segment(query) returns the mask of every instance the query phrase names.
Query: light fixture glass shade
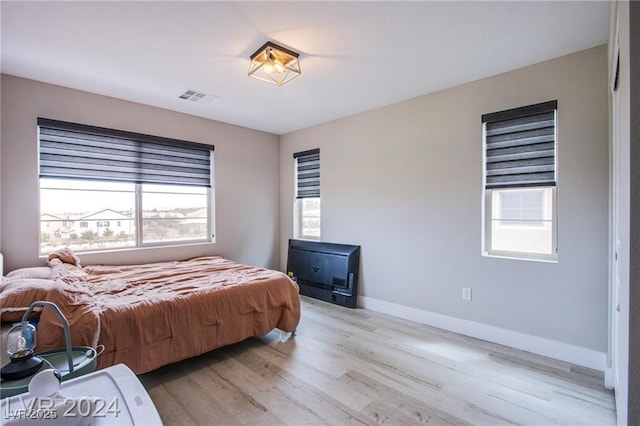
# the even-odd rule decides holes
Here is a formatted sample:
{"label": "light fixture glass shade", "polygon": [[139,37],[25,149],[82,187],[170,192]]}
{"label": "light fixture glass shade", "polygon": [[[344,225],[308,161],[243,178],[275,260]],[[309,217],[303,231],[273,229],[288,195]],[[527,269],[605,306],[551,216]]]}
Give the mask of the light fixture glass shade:
{"label": "light fixture glass shade", "polygon": [[31,324],[27,322],[14,325],[7,333],[5,349],[10,358],[17,358],[32,354],[36,344],[36,328]]}
{"label": "light fixture glass shade", "polygon": [[251,61],[248,76],[278,85],[282,85],[301,74],[300,64],[298,59],[299,54],[288,49],[271,42],[267,42],[250,57]]}
{"label": "light fixture glass shade", "polygon": [[41,368],[43,361],[40,357],[34,356],[34,350],[36,343],[36,328],[30,323],[23,321],[22,323],[14,325],[7,333],[5,343],[5,349],[10,358],[10,363],[4,366],[0,370],[0,378],[8,380],[16,380],[31,375]]}

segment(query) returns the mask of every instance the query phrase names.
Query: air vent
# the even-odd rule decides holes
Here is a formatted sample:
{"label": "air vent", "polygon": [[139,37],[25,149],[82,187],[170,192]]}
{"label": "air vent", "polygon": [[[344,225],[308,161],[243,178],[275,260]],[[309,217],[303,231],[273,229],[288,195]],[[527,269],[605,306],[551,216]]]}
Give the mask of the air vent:
{"label": "air vent", "polygon": [[194,90],[188,89],[178,97],[184,100],[190,101],[195,103],[206,104],[210,103],[214,100],[218,98],[218,96],[212,95],[205,93],[196,91]]}

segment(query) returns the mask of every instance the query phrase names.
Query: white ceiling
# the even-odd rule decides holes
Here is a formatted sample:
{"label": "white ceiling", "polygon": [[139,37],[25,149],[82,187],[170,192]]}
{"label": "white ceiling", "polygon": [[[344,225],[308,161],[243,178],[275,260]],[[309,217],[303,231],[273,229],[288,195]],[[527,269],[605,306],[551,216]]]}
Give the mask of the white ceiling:
{"label": "white ceiling", "polygon": [[[2,55],[1,72],[280,134],[450,87],[606,43],[608,35],[609,2],[549,1],[461,2],[457,1],[371,2],[111,2],[2,2],[1,17]],[[247,77],[250,55],[268,39],[300,52],[302,75],[280,87]],[[188,88],[219,96],[209,104],[198,104],[177,98]]]}

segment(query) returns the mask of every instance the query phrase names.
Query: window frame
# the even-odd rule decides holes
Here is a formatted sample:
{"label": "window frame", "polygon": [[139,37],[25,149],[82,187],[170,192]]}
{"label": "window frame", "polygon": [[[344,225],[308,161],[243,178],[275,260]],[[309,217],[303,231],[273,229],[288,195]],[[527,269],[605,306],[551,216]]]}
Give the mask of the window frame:
{"label": "window frame", "polygon": [[[38,189],[39,199],[42,189],[42,179],[87,182],[87,190],[97,192],[109,190],[91,188],[90,182],[120,182],[129,184],[134,198],[133,207],[134,245],[128,245],[83,249],[77,249],[78,252],[97,252],[117,250],[130,250],[153,247],[166,247],[193,244],[207,244],[216,242],[215,227],[215,149],[213,145],[168,138],[42,118],[37,118],[38,147],[38,166],[39,172]],[[206,197],[206,238],[144,242],[143,235],[143,189],[143,185],[173,185],[177,188],[197,187],[206,189],[205,193],[199,194]],[[104,172],[93,174],[92,169],[85,166],[77,176],[50,168],[50,163],[59,157],[61,150],[51,151],[51,131],[78,132],[79,139],[72,141],[66,133],[67,139],[58,139],[59,143],[71,143],[84,148],[85,152],[92,153],[91,146],[102,138],[102,146],[107,147],[103,138],[113,138],[115,145],[109,149],[113,151],[119,142],[139,144],[135,148],[148,153],[155,149],[154,154],[148,157],[158,159],[162,154],[166,165],[171,166],[167,174],[165,167],[157,176],[137,174],[139,168],[127,169],[128,176],[115,178]],[[39,227],[38,250],[41,255],[45,255],[43,248],[42,206],[39,202]],[[121,170],[133,157],[129,156],[122,162],[110,163]],[[43,126],[48,134],[45,138],[47,148],[42,148],[41,130]],[[92,229],[88,221],[79,218],[77,226],[86,225],[81,229]],[[76,158],[83,158],[82,149],[72,151]],[[43,173],[43,152],[47,154],[47,167]],[[185,174],[177,175],[179,166],[189,172]],[[141,157],[136,157],[134,161],[147,161],[144,153]],[[158,154],[157,146],[163,146],[162,152]],[[199,175],[191,172],[196,169],[200,169]],[[104,219],[99,219],[98,224],[106,223]],[[197,150],[200,154],[194,155],[192,150]],[[91,205],[87,204],[87,210],[91,211]],[[99,168],[106,171],[101,163]],[[95,158],[95,152],[89,156]],[[174,153],[182,156],[177,158]]]}
{"label": "window frame", "polygon": [[[137,183],[131,183],[133,187],[132,193],[134,197],[134,215],[132,218],[135,229],[133,245],[125,245],[113,247],[105,247],[84,249],[72,247],[75,252],[81,253],[92,252],[92,253],[122,250],[132,250],[145,248],[178,246],[183,245],[215,243],[214,216],[214,186],[212,181],[212,186],[206,189],[207,211],[207,238],[197,239],[170,240],[157,242],[144,242],[143,235],[143,227],[144,219],[142,214],[142,200],[143,192],[142,188],[143,184]],[[42,251],[42,222],[39,221],[40,230],[39,234],[38,249],[41,256],[47,255],[49,253]],[[93,229],[89,225],[90,221],[84,220],[78,220],[78,229],[89,230]],[[105,222],[105,219],[95,220],[99,224]],[[39,205],[39,218],[43,213]],[[39,178],[39,193],[42,190]],[[109,182],[107,181],[91,180],[94,182]],[[81,179],[73,179],[76,181],[84,181]],[[95,192],[100,192],[100,190],[95,190]]]}
{"label": "window frame", "polygon": [[[299,239],[307,240],[320,241],[322,233],[321,220],[320,221],[320,235],[316,236],[303,233],[304,227],[304,221],[303,208],[304,198],[300,198],[295,200],[294,207],[295,222],[294,231],[294,238]],[[320,205],[320,211],[321,209],[321,197],[313,197],[313,199],[317,198]]]}
{"label": "window frame", "polygon": [[[558,165],[558,111],[557,106],[553,109],[554,115],[554,171],[555,177],[553,185],[516,185],[503,188],[487,188],[487,124],[483,118],[482,127],[482,174],[482,221],[481,252],[482,256],[530,261],[539,261],[557,263],[558,259],[558,184],[559,180]],[[551,199],[551,254],[542,253],[492,249],[492,220],[493,216],[492,205],[492,191],[509,189],[513,190],[535,188],[551,188],[552,192]],[[537,105],[530,105],[521,108],[528,109]]]}
{"label": "window frame", "polygon": [[[298,191],[299,187],[298,182],[299,175],[298,170],[298,158],[310,155],[318,155],[318,173],[320,173],[320,149],[316,148],[307,151],[297,152],[293,154],[294,161],[293,174],[294,192],[293,215],[293,235],[295,239],[309,240],[316,241],[320,241],[322,236],[322,225],[321,214],[320,212],[319,225],[319,236],[311,235],[303,233],[305,228],[304,227],[303,204],[305,198],[318,199],[321,212],[321,200],[320,191],[319,188],[316,196],[299,195]],[[320,185],[320,177],[318,177],[318,189]]]}
{"label": "window frame", "polygon": [[[551,201],[551,234],[552,254],[547,254],[539,253],[502,250],[493,249],[491,246],[492,238],[492,192],[496,189],[485,189],[483,200],[483,240],[482,255],[488,257],[492,257],[513,259],[539,261],[557,262],[558,257],[557,224],[557,187],[539,187],[542,188],[551,188],[552,192]],[[521,188],[512,188],[516,190]]]}
{"label": "window frame", "polygon": [[[215,238],[213,214],[214,207],[215,205],[213,196],[214,188],[215,188],[213,178],[213,157],[214,153],[212,150],[211,167],[211,187],[206,188],[207,192],[206,196],[207,202],[207,238],[191,240],[176,240],[164,242],[150,243],[144,243],[143,232],[143,227],[144,219],[139,213],[143,210],[136,208],[136,235],[140,229],[140,239],[135,241],[140,241],[140,247],[157,247],[177,245],[195,244],[204,243],[215,243]],[[138,205],[138,198],[140,201],[140,205],[142,205],[142,200],[143,192],[142,188],[143,184],[136,184],[136,205]]]}

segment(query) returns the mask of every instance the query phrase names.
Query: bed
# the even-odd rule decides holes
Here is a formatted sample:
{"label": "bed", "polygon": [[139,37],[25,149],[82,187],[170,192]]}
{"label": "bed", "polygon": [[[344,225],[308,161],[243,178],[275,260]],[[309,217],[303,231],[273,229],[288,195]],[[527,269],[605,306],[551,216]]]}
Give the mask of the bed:
{"label": "bed", "polygon": [[[282,272],[240,264],[218,256],[202,257],[189,260],[125,266],[90,265],[82,267],[76,255],[65,253],[50,257],[47,267],[21,269],[8,274],[0,286],[0,313],[2,321],[17,321],[33,300],[49,300],[59,307],[70,324],[72,345],[104,348],[98,359],[98,368],[124,363],[138,375],[165,365],[204,353],[216,348],[238,342],[250,337],[264,335],[275,329],[285,332],[294,332],[300,319],[300,301],[297,284]],[[43,351],[64,346],[63,329],[52,310],[46,309],[39,313],[36,351]]]}

